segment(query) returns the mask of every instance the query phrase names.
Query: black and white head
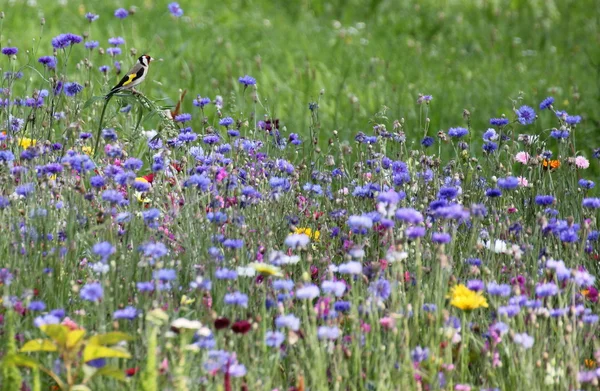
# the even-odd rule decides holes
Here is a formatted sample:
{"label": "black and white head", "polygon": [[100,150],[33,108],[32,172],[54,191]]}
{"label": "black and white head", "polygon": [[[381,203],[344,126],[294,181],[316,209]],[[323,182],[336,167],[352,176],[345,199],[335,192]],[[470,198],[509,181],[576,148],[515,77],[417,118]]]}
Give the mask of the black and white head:
{"label": "black and white head", "polygon": [[138,60],[141,65],[145,67],[147,67],[152,60],[154,60],[153,58],[148,55],[144,54],[145,55],[140,56]]}

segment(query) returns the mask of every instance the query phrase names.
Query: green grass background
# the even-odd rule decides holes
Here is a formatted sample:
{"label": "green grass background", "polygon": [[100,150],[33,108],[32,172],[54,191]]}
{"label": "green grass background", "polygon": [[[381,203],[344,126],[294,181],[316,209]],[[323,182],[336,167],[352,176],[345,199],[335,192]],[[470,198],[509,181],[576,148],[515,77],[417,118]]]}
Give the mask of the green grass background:
{"label": "green grass background", "polygon": [[[243,108],[233,105],[240,97],[236,78],[248,73],[257,79],[263,108],[257,115],[268,113],[280,119],[288,131],[307,135],[309,120],[308,103],[317,100],[322,89],[320,140],[326,139],[335,128],[348,140],[358,131],[370,132],[370,119],[385,106],[388,120],[406,118],[406,132],[411,139],[418,139],[419,108],[415,103],[419,92],[433,95],[430,134],[464,124],[463,109],[471,111],[473,127],[477,136],[487,128],[489,118],[511,113],[513,101],[523,92],[523,103],[535,108],[545,96],[555,95],[557,108],[584,117],[578,136],[578,147],[600,147],[597,131],[600,120],[600,2],[593,0],[563,1],[541,0],[483,1],[436,0],[412,1],[390,0],[275,1],[257,0],[212,2],[180,0],[185,16],[176,20],[167,11],[168,1],[63,1],[39,1],[35,8],[24,1],[3,2],[4,15],[1,44],[33,48],[32,63],[41,55],[51,54],[50,38],[60,33],[69,32],[80,34],[87,32],[105,48],[110,36],[123,36],[127,42],[122,59],[126,69],[135,61],[125,50],[134,48],[165,60],[152,65],[150,80],[140,89],[153,99],[177,99],[180,88],[189,90],[184,110],[193,113],[192,97],[199,94],[213,98],[217,93],[226,97],[226,114],[234,115]],[[114,74],[106,85],[96,67],[111,63],[109,58],[95,53],[91,58],[95,80],[94,95],[105,91],[118,79]],[[557,122],[545,114],[530,131],[540,133]],[[136,13],[121,22],[113,16],[114,9],[137,7]],[[101,18],[90,26],[83,16],[87,12],[99,13]],[[86,51],[79,44],[72,54],[83,58]],[[41,33],[39,19],[43,15],[45,22]],[[20,64],[28,61],[20,54]],[[37,77],[29,71],[26,76]]]}

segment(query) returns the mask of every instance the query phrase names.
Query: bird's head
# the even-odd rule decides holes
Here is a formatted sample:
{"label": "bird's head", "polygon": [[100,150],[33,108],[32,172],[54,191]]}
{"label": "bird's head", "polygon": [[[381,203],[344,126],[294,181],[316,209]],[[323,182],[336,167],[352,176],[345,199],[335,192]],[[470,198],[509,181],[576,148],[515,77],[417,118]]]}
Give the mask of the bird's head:
{"label": "bird's head", "polygon": [[148,55],[145,54],[141,56],[140,55],[139,59],[138,59],[141,64],[145,66],[148,66],[151,61],[154,60],[153,58]]}

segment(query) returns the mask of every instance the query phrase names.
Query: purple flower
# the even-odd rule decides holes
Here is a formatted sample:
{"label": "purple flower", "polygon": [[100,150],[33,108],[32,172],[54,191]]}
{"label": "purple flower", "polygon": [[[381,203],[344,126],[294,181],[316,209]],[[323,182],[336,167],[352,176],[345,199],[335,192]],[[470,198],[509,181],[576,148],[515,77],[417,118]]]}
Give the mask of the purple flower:
{"label": "purple flower", "polygon": [[595,209],[600,208],[600,198],[584,198],[582,202],[582,206],[586,208]]}
{"label": "purple flower", "polygon": [[413,240],[417,238],[425,236],[426,232],[425,228],[420,226],[414,226],[412,227],[408,227],[405,232],[405,233],[409,239]]}
{"label": "purple flower", "polygon": [[92,50],[98,47],[99,46],[99,42],[97,41],[87,41],[84,45],[86,49]]}
{"label": "purple flower", "polygon": [[370,217],[353,215],[349,217],[347,223],[350,228],[356,233],[364,233],[373,226],[373,221]]}
{"label": "purple flower", "polygon": [[390,297],[391,291],[390,282],[385,279],[381,278],[376,281],[370,284],[368,289],[371,294],[380,299],[385,300]]}
{"label": "purple flower", "polygon": [[334,340],[338,338],[340,334],[341,333],[339,328],[335,326],[320,326],[317,331],[317,335],[319,339],[325,339]]}
{"label": "purple flower", "polygon": [[428,358],[430,353],[428,348],[427,347],[423,349],[421,346],[417,346],[415,349],[410,352],[411,358],[414,363],[419,363],[427,359]]}
{"label": "purple flower", "polygon": [[421,145],[427,148],[434,144],[435,140],[433,137],[427,136],[421,140]]}
{"label": "purple flower", "polygon": [[55,69],[56,67],[57,62],[55,57],[51,56],[43,56],[38,59],[38,62],[42,64],[48,68],[49,69]]}
{"label": "purple flower", "polygon": [[490,125],[501,127],[507,125],[509,122],[509,120],[505,118],[494,118],[490,119]]}
{"label": "purple flower", "polygon": [[41,311],[45,310],[46,306],[44,302],[42,301],[32,301],[28,306],[28,310],[33,311]]}
{"label": "purple flower", "polygon": [[100,283],[91,283],[83,286],[80,292],[80,297],[85,300],[95,302],[97,302],[103,298],[103,289]]}
{"label": "purple flower", "polygon": [[476,280],[469,280],[467,283],[467,287],[469,290],[476,291],[483,291],[485,287],[485,285],[482,280],[478,280],[474,279]]}
{"label": "purple flower", "polygon": [[555,296],[559,291],[558,287],[553,283],[546,283],[539,285],[535,288],[536,296],[539,297],[546,297]]}
{"label": "purple flower", "polygon": [[544,206],[547,206],[553,204],[554,200],[554,197],[550,195],[536,195],[535,200],[536,204]]}
{"label": "purple flower", "polygon": [[154,279],[164,283],[165,282],[172,281],[176,279],[177,275],[175,270],[173,269],[159,269],[153,273],[153,277]]}
{"label": "purple flower", "polygon": [[116,248],[109,242],[105,241],[105,242],[96,243],[93,247],[93,253],[101,257],[103,261],[106,261],[110,255],[114,254],[116,252]]}
{"label": "purple flower", "polygon": [[581,122],[581,116],[577,115],[574,116],[568,115],[565,120],[567,124],[571,125],[575,125]]}
{"label": "purple flower", "polygon": [[20,185],[15,188],[15,193],[19,195],[20,196],[26,197],[30,195],[30,194],[34,192],[34,184],[32,183],[27,183]]}
{"label": "purple flower", "polygon": [[547,97],[540,103],[539,108],[541,110],[547,109],[551,107],[552,106],[554,102],[554,98],[552,97]]}
{"label": "purple flower", "polygon": [[519,108],[520,109],[515,110],[516,115],[517,113],[518,120],[522,125],[526,125],[531,124],[535,121],[536,117],[535,111],[530,107],[525,105],[524,105]]}
{"label": "purple flower", "polygon": [[448,135],[455,138],[460,138],[468,134],[468,130],[465,128],[459,127],[455,127],[457,128],[450,128],[448,131]]}
{"label": "purple flower", "polygon": [[578,182],[579,186],[585,189],[591,189],[595,187],[595,183],[593,181],[584,179],[580,179]]}
{"label": "purple flower", "polygon": [[204,97],[204,98],[199,95],[198,95],[196,99],[193,100],[194,107],[195,106],[202,108],[211,102],[210,98]]}
{"label": "purple flower", "polygon": [[274,347],[279,348],[282,344],[284,342],[285,338],[284,334],[278,331],[267,331],[265,335],[265,344],[270,347]]}
{"label": "purple flower", "polygon": [[502,194],[501,190],[496,188],[490,188],[486,190],[486,196],[492,198],[500,197]]}
{"label": "purple flower", "polygon": [[129,170],[136,171],[137,171],[142,168],[143,164],[142,160],[135,158],[131,157],[133,158],[128,158],[123,164],[124,167]]}
{"label": "purple flower", "polygon": [[86,18],[90,23],[97,20],[99,17],[99,15],[92,13],[87,12],[85,16]]}
{"label": "purple flower", "polygon": [[178,3],[177,2],[173,2],[168,5],[168,9],[172,16],[173,14],[173,16],[178,18],[182,16],[183,16],[184,12],[180,7]]}
{"label": "purple flower", "polygon": [[238,291],[232,293],[224,295],[224,300],[225,304],[231,305],[235,305],[247,308],[248,304],[248,296],[245,294],[243,294]]}
{"label": "purple flower", "polygon": [[51,42],[52,46],[56,49],[60,49],[65,48],[72,45],[77,44],[82,42],[82,37],[71,33],[67,33],[65,34],[61,34],[53,38]]}
{"label": "purple flower", "polygon": [[[342,281],[331,281],[327,280],[322,282],[321,288],[323,292],[327,294],[331,293],[335,295],[337,297],[342,297],[346,289],[346,284]],[[360,267],[361,271],[362,271],[362,266]],[[338,270],[339,272],[339,267]]]}
{"label": "purple flower", "polygon": [[128,306],[128,307],[118,310],[113,313],[113,319],[116,320],[122,319],[133,320],[137,317],[138,312],[136,308],[131,306]]}
{"label": "purple flower", "polygon": [[7,286],[9,286],[11,283],[13,279],[13,275],[12,274],[8,269],[4,268],[3,268],[1,269],[0,270],[0,284]]}
{"label": "purple flower", "polygon": [[520,310],[520,306],[516,305],[508,305],[506,306],[500,306],[498,309],[498,315],[503,316],[505,316],[511,318],[519,314]]}
{"label": "purple flower", "polygon": [[17,54],[18,52],[18,48],[14,47],[5,47],[1,49],[1,53],[7,56],[12,56]]}
{"label": "purple flower", "polygon": [[345,274],[356,275],[362,274],[362,270],[363,268],[361,263],[359,262],[353,261],[349,261],[349,262],[342,264],[340,264],[338,268],[338,272],[341,274]]}
{"label": "purple flower", "polygon": [[432,234],[432,242],[440,244],[445,244],[450,242],[452,238],[450,234],[446,233],[439,233],[437,232]]}
{"label": "purple flower", "polygon": [[224,247],[232,249],[238,249],[242,248],[244,243],[243,239],[225,239],[222,243]]}
{"label": "purple flower", "polygon": [[510,285],[504,284],[498,284],[495,282],[490,282],[487,286],[487,290],[490,295],[506,297],[510,295],[511,289]]}
{"label": "purple flower", "polygon": [[275,321],[275,326],[278,328],[287,328],[293,331],[298,331],[300,327],[300,319],[294,315],[292,314],[288,314],[290,315],[282,315],[276,318]]}
{"label": "purple flower", "polygon": [[99,71],[105,74],[110,70],[110,66],[107,65],[103,65],[98,68]]}
{"label": "purple flower", "polygon": [[248,75],[246,75],[242,77],[239,77],[238,81],[246,87],[251,85],[255,85],[256,84],[256,80],[252,77]]}
{"label": "purple flower", "polygon": [[508,190],[512,190],[518,187],[519,183],[519,181],[516,177],[508,176],[510,177],[502,178],[498,179],[497,184],[498,182],[498,186],[502,189]]}
{"label": "purple flower", "polygon": [[587,288],[593,285],[596,278],[587,272],[587,271],[579,270],[574,272],[574,280],[577,285],[581,287]]}
{"label": "purple flower", "polygon": [[174,120],[177,122],[179,122],[184,123],[189,121],[192,119],[192,115],[187,113],[183,113],[176,116],[175,116]]}
{"label": "purple flower", "polygon": [[234,122],[233,118],[229,117],[225,117],[219,121],[219,125],[227,127],[234,123]]}
{"label": "purple flower", "polygon": [[296,297],[299,299],[307,299],[311,300],[319,296],[320,292],[319,288],[316,285],[312,284],[308,284],[296,290]]}
{"label": "purple flower", "polygon": [[106,49],[106,53],[109,55],[114,57],[115,56],[122,54],[122,52],[121,48],[115,47],[110,47]]}
{"label": "purple flower", "polygon": [[123,8],[119,8],[114,12],[114,16],[120,19],[122,19],[126,18],[129,14],[129,13],[127,10]]}
{"label": "purple flower", "polygon": [[112,37],[108,39],[108,43],[111,45],[116,46],[124,44],[125,42],[124,38],[120,37]]}
{"label": "purple flower", "polygon": [[76,95],[83,90],[83,86],[75,82],[68,82],[64,84],[64,86],[63,91],[66,96],[72,97]]}

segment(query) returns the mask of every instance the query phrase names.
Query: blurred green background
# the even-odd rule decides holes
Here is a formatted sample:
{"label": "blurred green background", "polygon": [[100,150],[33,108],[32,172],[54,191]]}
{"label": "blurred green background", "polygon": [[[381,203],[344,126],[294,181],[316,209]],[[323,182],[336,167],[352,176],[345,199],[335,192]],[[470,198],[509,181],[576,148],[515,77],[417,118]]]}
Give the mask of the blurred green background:
{"label": "blurred green background", "polygon": [[[127,69],[135,59],[127,51],[134,48],[165,60],[152,65],[150,79],[140,89],[152,99],[177,99],[180,88],[189,90],[183,111],[195,113],[191,99],[198,94],[213,98],[218,94],[225,98],[225,114],[234,116],[242,110],[249,112],[249,99],[242,105],[238,77],[248,74],[256,78],[262,105],[257,112],[259,116],[269,113],[281,120],[289,132],[306,134],[310,118],[307,103],[318,100],[320,91],[325,90],[320,102],[321,138],[326,139],[335,128],[348,140],[358,131],[371,133],[372,117],[385,106],[390,128],[393,119],[406,118],[406,133],[411,139],[420,140],[418,93],[431,94],[431,136],[441,129],[464,125],[463,108],[471,111],[473,127],[479,136],[487,127],[489,118],[511,113],[513,101],[523,92],[523,103],[538,109],[539,102],[549,94],[556,98],[555,107],[583,117],[578,136],[578,147],[600,147],[597,129],[600,122],[600,3],[596,0],[536,0],[488,1],[430,0],[418,1],[386,0],[275,1],[265,0],[225,1],[220,2],[181,0],[179,4],[186,14],[180,19],[172,18],[167,9],[168,1],[41,1],[4,0],[0,8],[5,12],[1,44],[32,48],[31,65],[39,56],[51,54],[50,38],[62,32],[89,33],[89,39],[96,40],[106,49],[108,37],[121,36],[127,40],[121,59]],[[113,62],[96,51],[91,55],[93,87],[86,92],[89,96],[105,92],[118,80],[115,74],[106,82],[96,67]],[[546,112],[528,131],[540,133],[557,122]],[[133,6],[137,12],[122,21],[112,15],[116,8]],[[71,56],[81,59],[87,55],[82,45],[76,45]],[[84,17],[85,12],[99,13],[100,19],[90,25]],[[76,72],[77,61],[70,61],[68,73]],[[27,63],[27,57],[19,53],[19,64]],[[24,70],[26,77],[37,78],[34,72]],[[45,17],[45,26],[40,30],[39,17]],[[71,78],[86,80],[83,74]]]}

